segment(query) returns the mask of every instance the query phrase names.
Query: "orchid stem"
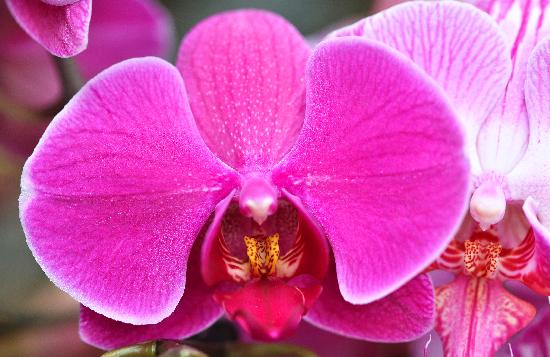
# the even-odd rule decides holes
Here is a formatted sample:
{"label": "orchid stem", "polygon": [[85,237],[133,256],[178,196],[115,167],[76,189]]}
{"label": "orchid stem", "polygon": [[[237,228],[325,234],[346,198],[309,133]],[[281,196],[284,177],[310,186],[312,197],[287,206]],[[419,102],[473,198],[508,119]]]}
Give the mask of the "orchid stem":
{"label": "orchid stem", "polygon": [[212,356],[235,357],[247,356],[248,357],[264,357],[286,355],[284,356],[305,357],[317,357],[315,353],[305,348],[291,344],[279,343],[238,343],[214,344],[186,342],[181,342],[166,340],[153,341],[137,345],[126,347],[105,353],[101,357],[201,357]]}
{"label": "orchid stem", "polygon": [[84,85],[84,81],[73,59],[71,58],[61,58],[53,56],[57,68],[59,73],[63,90],[63,94],[59,101],[42,113],[49,117],[55,116],[65,105],[79,90]]}
{"label": "orchid stem", "polygon": [[76,65],[76,64],[72,58],[64,58],[54,57],[55,62],[59,73],[64,91],[63,96],[64,102],[68,101],[68,100],[74,96],[83,85],[84,81]]}

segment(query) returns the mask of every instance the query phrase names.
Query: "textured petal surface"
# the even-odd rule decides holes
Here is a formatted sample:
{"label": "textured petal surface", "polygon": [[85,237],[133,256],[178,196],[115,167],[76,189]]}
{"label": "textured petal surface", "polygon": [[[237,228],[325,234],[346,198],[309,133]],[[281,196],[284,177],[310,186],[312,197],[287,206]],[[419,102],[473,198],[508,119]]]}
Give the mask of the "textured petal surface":
{"label": "textured petal surface", "polygon": [[525,88],[525,96],[529,117],[529,144],[525,155],[519,164],[510,174],[508,180],[511,191],[512,199],[524,199],[531,196],[539,203],[538,212],[541,221],[546,227],[550,227],[550,162],[548,158],[548,151],[550,147],[550,94],[550,39],[546,39],[538,45],[530,57]]}
{"label": "textured petal surface", "polygon": [[197,125],[206,143],[222,160],[241,171],[272,167],[290,149],[303,123],[304,109],[304,72],[309,49],[304,39],[291,25],[277,15],[258,10],[243,10],[214,16],[200,23],[183,41],[177,64],[184,77]]}
{"label": "textured petal surface", "polygon": [[80,326],[80,335],[85,342],[97,347],[109,350],[146,341],[160,339],[168,339],[181,340],[199,332],[206,328],[221,316],[223,312],[221,306],[213,300],[211,292],[204,283],[200,275],[199,267],[200,261],[197,246],[195,245],[189,260],[187,275],[187,288],[175,311],[168,317],[157,324],[136,326],[112,320],[100,315],[81,305]]}
{"label": "textured petal surface", "polygon": [[289,155],[273,171],[274,182],[302,200],[304,206],[319,222],[326,232],[334,253],[340,288],[345,299],[353,303],[366,303],[383,297],[415,276],[440,254],[449,242],[465,209],[468,180],[468,164],[463,152],[463,137],[453,113],[437,86],[411,62],[386,46],[358,38],[350,37],[323,42],[313,55],[308,70],[307,113],[303,131]]}
{"label": "textured petal surface", "polygon": [[442,339],[446,357],[458,357],[491,356],[504,344],[507,339],[524,327],[532,320],[536,312],[535,308],[530,304],[512,295],[505,290],[500,281],[481,278],[472,278],[461,274],[451,283],[436,289],[436,298],[437,316],[435,329]]}
{"label": "textured petal surface", "polygon": [[24,169],[20,202],[21,217],[29,245],[35,257],[50,279],[84,305],[110,318],[134,324],[149,324],[158,322],[173,312],[184,291],[187,258],[193,241],[217,202],[227,195],[236,183],[232,171],[217,160],[204,145],[193,122],[181,76],[173,66],[157,58],[144,58],[126,61],[112,67],[89,82],[54,119]]}
{"label": "textured petal surface", "polygon": [[6,0],[9,8],[14,17],[21,26],[32,38],[43,46],[50,52],[55,55],[61,57],[71,57],[81,52],[86,48],[88,39],[88,32],[91,14],[92,0],[84,0],[71,4],[63,6],[54,6],[33,0]]}
{"label": "textured petal surface", "polygon": [[372,303],[363,305],[352,305],[344,300],[339,291],[334,269],[332,269],[327,277],[320,297],[307,314],[305,319],[316,326],[344,336],[379,342],[399,342],[412,340],[422,335],[432,328],[435,316],[433,287],[429,278],[425,275],[421,275],[386,297]]}
{"label": "textured petal surface", "polygon": [[[529,108],[526,108],[526,92],[524,96],[527,72],[532,70],[532,65],[528,65],[531,53],[538,42],[550,33],[550,7],[546,0],[520,0],[514,1],[505,0],[488,2],[482,1],[482,6],[496,19],[508,38],[511,49],[510,54],[513,65],[513,71],[503,95],[481,128],[477,144],[482,167],[486,170],[491,170],[503,173],[509,173],[522,158],[527,148],[533,141],[533,124]],[[548,76],[537,71],[536,76],[538,80],[547,81]]]}
{"label": "textured petal surface", "polygon": [[12,101],[16,104],[36,109],[43,109],[56,102],[60,98],[62,89],[61,84],[55,64],[48,52],[35,42],[22,30],[9,13],[4,2],[0,2],[0,41],[1,45],[0,62],[0,106],[4,105],[1,101],[6,100]]}
{"label": "textured petal surface", "polygon": [[335,32],[332,36],[362,36],[366,38],[380,41],[396,49],[410,58],[427,72],[445,89],[457,111],[460,118],[465,124],[468,137],[468,151],[474,163],[477,159],[475,144],[480,125],[503,92],[511,71],[511,63],[505,38],[494,21],[486,14],[472,6],[456,2],[409,2],[367,18],[349,27]]}
{"label": "textured petal surface", "polygon": [[167,56],[173,41],[173,31],[171,19],[166,11],[155,0],[100,1],[93,2],[93,14],[90,25],[90,32],[87,50],[82,53],[75,58],[81,72],[85,78],[90,78],[111,65],[126,59],[134,57],[152,56],[163,57]]}

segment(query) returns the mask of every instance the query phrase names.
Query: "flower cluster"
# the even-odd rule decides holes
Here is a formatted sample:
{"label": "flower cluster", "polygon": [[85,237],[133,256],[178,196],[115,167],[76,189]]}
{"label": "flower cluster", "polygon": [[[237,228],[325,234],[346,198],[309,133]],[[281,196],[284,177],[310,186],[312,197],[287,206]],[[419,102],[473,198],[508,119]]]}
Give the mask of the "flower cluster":
{"label": "flower cluster", "polygon": [[[80,334],[87,343],[108,349],[160,338],[182,339],[200,332],[225,315],[255,339],[272,341],[291,336],[302,320],[334,333],[368,341],[398,342],[414,340],[435,327],[447,356],[490,356],[534,318],[536,308],[503,288],[503,281],[518,280],[539,294],[550,295],[550,164],[544,153],[550,146],[550,40],[547,35],[546,1],[498,0],[473,5],[456,2],[406,2],[333,32],[312,48],[293,26],[277,15],[259,10],[238,10],[215,15],[201,22],[183,38],[175,65],[156,57],[133,58],[117,63],[90,79],[55,117],[25,165],[21,181],[20,216],[30,249],[50,280],[81,303]],[[45,16],[38,18],[30,1],[6,0],[11,13],[29,35],[57,56],[73,56],[85,46],[92,1],[44,1]],[[435,288],[427,273],[438,268],[457,275],[451,282]],[[89,73],[88,79],[106,65],[108,59]]]}

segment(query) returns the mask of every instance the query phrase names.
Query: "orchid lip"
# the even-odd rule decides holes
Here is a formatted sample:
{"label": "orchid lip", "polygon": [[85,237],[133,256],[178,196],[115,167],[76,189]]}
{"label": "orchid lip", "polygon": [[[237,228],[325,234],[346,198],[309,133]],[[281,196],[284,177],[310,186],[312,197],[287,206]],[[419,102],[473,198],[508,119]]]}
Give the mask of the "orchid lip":
{"label": "orchid lip", "polygon": [[254,177],[243,184],[244,188],[238,198],[229,197],[217,208],[213,222],[206,235],[202,250],[201,272],[204,282],[213,288],[213,297],[224,309],[228,317],[240,325],[242,329],[256,339],[270,341],[289,336],[296,328],[301,320],[321,294],[323,281],[327,273],[329,258],[328,244],[318,228],[300,208],[295,202],[285,198],[278,199],[277,208],[261,225],[252,217],[243,213],[243,197],[261,197],[261,193],[270,192],[270,183],[261,178]]}

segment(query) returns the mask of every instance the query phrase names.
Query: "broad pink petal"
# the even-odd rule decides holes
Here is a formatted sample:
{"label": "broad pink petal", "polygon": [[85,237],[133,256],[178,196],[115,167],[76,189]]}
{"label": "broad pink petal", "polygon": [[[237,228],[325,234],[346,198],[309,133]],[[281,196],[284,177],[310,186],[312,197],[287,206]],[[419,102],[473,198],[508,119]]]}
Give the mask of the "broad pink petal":
{"label": "broad pink petal", "polygon": [[456,2],[408,2],[367,18],[349,27],[335,32],[332,36],[359,36],[383,42],[409,57],[435,79],[445,90],[457,111],[460,119],[465,123],[468,140],[468,152],[473,163],[477,163],[477,155],[475,145],[478,132],[481,124],[504,90],[511,71],[511,64],[506,40],[495,22],[486,14],[472,6]]}
{"label": "broad pink petal", "polygon": [[418,274],[444,250],[457,228],[465,208],[469,176],[467,160],[463,152],[463,137],[455,117],[440,89],[411,62],[386,46],[358,38],[350,37],[326,41],[320,45],[312,56],[307,73],[307,113],[303,130],[290,154],[274,169],[273,178],[275,183],[301,199],[304,206],[324,229],[333,249],[341,292],[346,300],[353,303],[367,303],[385,296]]}
{"label": "broad pink petal", "polygon": [[[4,2],[0,1],[0,43],[1,47],[0,60],[0,97],[4,98],[17,104],[34,109],[44,109],[58,101],[62,93],[61,82],[53,58],[39,45],[35,42],[22,30],[9,13]],[[6,103],[1,105],[10,105]]]}
{"label": "broad pink petal", "polygon": [[129,58],[148,56],[167,57],[173,41],[173,31],[171,18],[164,8],[154,0],[103,1],[93,1],[93,14],[90,25],[90,32],[87,50],[80,54],[75,59],[79,66],[80,71],[85,78],[90,78],[109,66]]}
{"label": "broad pink petal", "polygon": [[168,317],[157,324],[136,326],[112,320],[94,312],[84,306],[81,306],[80,323],[80,336],[87,343],[103,349],[113,349],[151,340],[164,339],[182,340],[205,329],[218,319],[223,313],[221,306],[212,299],[212,291],[205,285],[200,274],[199,267],[200,262],[197,245],[195,245],[189,259],[187,278],[188,287],[174,312]]}
{"label": "broad pink petal", "polygon": [[436,289],[436,298],[437,316],[435,328],[443,341],[445,357],[458,357],[491,356],[504,344],[507,339],[527,325],[535,317],[536,310],[532,305],[512,295],[504,289],[501,282],[497,280],[478,278],[474,278],[460,274],[454,281],[449,284]]}
{"label": "broad pink petal", "polygon": [[226,163],[239,170],[253,170],[269,168],[280,160],[293,144],[303,123],[304,109],[304,70],[309,51],[307,43],[291,25],[277,15],[257,10],[240,10],[213,16],[199,24],[184,40],[180,49],[177,65],[183,75],[189,93],[191,105],[200,132],[208,146]]}
{"label": "broad pink petal", "polygon": [[[481,5],[496,19],[508,38],[511,49],[510,54],[513,64],[513,71],[504,93],[481,129],[477,145],[482,167],[487,170],[497,171],[504,174],[508,173],[519,163],[523,160],[524,155],[533,141],[533,121],[530,109],[526,107],[528,86],[527,72],[532,71],[530,61],[531,54],[537,43],[550,34],[550,7],[546,0],[520,1],[503,0]],[[536,71],[535,76],[543,81],[549,76]]]}
{"label": "broad pink petal", "polygon": [[184,291],[187,260],[192,243],[217,202],[226,196],[237,184],[235,174],[208,151],[197,131],[190,112],[182,79],[175,67],[157,58],[143,58],[126,61],[112,67],[90,81],[53,120],[24,169],[20,202],[21,218],[29,245],[35,257],[50,279],[77,300],[91,309],[110,318],[133,324],[156,324],[173,312]]}
{"label": "broad pink petal", "polygon": [[321,295],[305,317],[307,321],[318,327],[344,336],[379,342],[396,342],[409,341],[418,337],[432,328],[435,316],[433,287],[429,278],[425,275],[421,275],[386,297],[369,304],[361,305],[353,305],[345,301],[341,296],[333,267],[327,277]]}
{"label": "broad pink petal", "polygon": [[510,187],[512,199],[521,200],[531,197],[539,203],[538,212],[541,221],[546,227],[550,227],[550,162],[548,158],[548,150],[550,146],[550,100],[550,39],[546,39],[537,46],[530,57],[527,72],[525,87],[525,97],[529,118],[529,142],[526,153],[521,161],[508,177],[508,182]]}
{"label": "broad pink petal", "polygon": [[92,0],[81,0],[77,2],[63,6],[54,6],[34,0],[6,0],[8,7],[15,18],[21,26],[32,38],[43,46],[50,52],[55,55],[61,57],[71,57],[81,52],[86,48],[88,39],[88,32],[91,14]]}

